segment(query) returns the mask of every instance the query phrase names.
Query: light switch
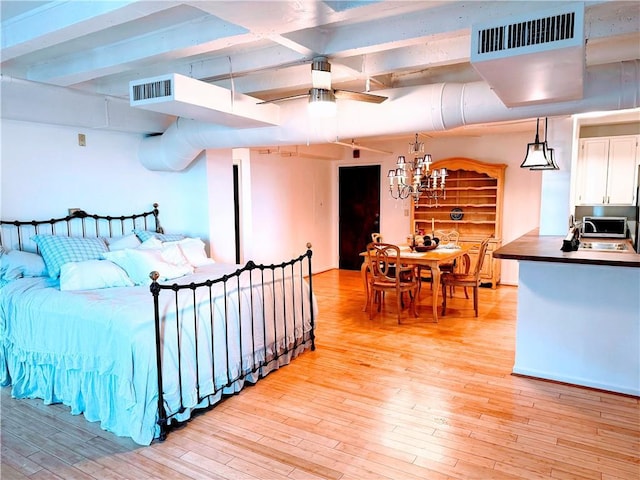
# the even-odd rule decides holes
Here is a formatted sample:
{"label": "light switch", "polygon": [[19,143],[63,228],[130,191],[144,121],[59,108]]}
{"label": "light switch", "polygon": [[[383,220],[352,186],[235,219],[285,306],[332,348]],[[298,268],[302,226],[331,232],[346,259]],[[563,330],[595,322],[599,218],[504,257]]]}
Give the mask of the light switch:
{"label": "light switch", "polygon": [[85,134],[79,133],[78,136],[78,145],[83,147],[86,146],[86,138]]}

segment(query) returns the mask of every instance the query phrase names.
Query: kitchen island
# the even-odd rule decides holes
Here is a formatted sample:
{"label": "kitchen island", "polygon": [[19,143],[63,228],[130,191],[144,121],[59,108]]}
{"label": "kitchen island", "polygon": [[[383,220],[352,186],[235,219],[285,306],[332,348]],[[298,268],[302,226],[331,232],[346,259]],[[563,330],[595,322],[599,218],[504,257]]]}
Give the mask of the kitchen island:
{"label": "kitchen island", "polygon": [[502,247],[493,253],[495,258],[519,261],[519,276],[515,358],[513,373],[633,395],[640,396],[640,255],[632,252],[578,250],[570,252],[561,251],[563,236],[539,236],[537,231],[533,231]]}

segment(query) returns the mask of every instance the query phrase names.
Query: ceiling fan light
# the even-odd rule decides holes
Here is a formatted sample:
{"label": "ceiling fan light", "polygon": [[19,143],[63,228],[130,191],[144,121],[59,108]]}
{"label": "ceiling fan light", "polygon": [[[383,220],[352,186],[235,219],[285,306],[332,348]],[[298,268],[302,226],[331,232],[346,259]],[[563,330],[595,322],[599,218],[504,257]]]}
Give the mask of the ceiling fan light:
{"label": "ceiling fan light", "polygon": [[308,111],[313,118],[322,118],[331,117],[336,115],[337,107],[334,94],[331,90],[315,88],[312,88],[309,92],[309,96]]}
{"label": "ceiling fan light", "polygon": [[312,86],[315,88],[322,89],[331,90],[331,66],[326,57],[317,57],[313,60],[312,67]]}
{"label": "ceiling fan light", "polygon": [[312,70],[312,84],[314,88],[325,89],[331,89],[331,72]]}

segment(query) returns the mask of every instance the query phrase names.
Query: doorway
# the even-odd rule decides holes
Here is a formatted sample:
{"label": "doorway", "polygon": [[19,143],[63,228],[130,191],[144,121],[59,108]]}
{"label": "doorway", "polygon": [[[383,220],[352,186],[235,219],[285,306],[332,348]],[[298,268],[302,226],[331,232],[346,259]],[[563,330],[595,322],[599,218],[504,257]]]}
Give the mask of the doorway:
{"label": "doorway", "polygon": [[371,240],[371,233],[380,231],[380,178],[381,166],[366,166],[339,167],[339,269],[359,270],[363,260],[359,255]]}

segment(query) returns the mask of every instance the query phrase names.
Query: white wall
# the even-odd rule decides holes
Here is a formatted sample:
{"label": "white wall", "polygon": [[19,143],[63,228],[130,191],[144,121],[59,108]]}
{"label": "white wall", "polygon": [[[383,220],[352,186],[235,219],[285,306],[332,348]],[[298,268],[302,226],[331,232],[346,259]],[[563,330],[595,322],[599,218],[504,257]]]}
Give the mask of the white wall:
{"label": "white wall", "polygon": [[245,239],[248,251],[243,252],[245,257],[264,263],[278,262],[305,253],[307,241],[312,244],[313,254],[313,270],[320,271],[335,268],[334,253],[337,249],[337,244],[334,240],[337,222],[333,215],[335,191],[331,181],[333,167],[331,161],[296,157],[282,157],[278,153],[264,154],[252,150],[251,157],[251,208],[252,224],[251,239]]}
{"label": "white wall", "polygon": [[[167,233],[177,232],[213,241],[211,251],[213,257],[226,262],[233,262],[233,218],[232,171],[233,155],[231,150],[206,151],[183,172],[159,172],[146,170],[137,159],[137,149],[141,137],[137,135],[98,131],[82,131],[72,128],[2,120],[0,216],[4,219],[43,219],[66,216],[68,208],[81,208],[91,213],[117,215],[147,211],[155,201],[160,205],[160,219]],[[249,183],[251,190],[249,209],[252,223],[243,244],[252,246],[243,253],[243,259],[269,263],[288,260],[305,252],[307,242],[312,242],[314,272],[333,268],[332,252],[338,249],[333,242],[333,192],[331,182],[332,165],[329,161],[256,154],[252,155]],[[78,147],[77,133],[86,133],[87,147]]]}
{"label": "white wall", "polygon": [[204,153],[206,158],[207,172],[208,195],[211,256],[221,263],[236,263],[235,230],[234,199],[233,164],[233,153],[231,149],[209,150]]}
{"label": "white wall", "polygon": [[[90,213],[118,215],[148,211],[154,202],[159,202],[160,219],[167,232],[178,232],[209,239],[206,174],[204,161],[196,161],[186,171],[176,173],[148,171],[137,159],[137,150],[141,137],[137,135],[93,130],[83,131],[73,128],[3,120],[0,126],[2,136],[0,167],[2,173],[0,214],[3,219],[43,219],[66,216],[69,208],[82,208]],[[77,133],[86,134],[86,147],[78,146]]]}
{"label": "white wall", "polygon": [[577,145],[574,141],[573,120],[569,116],[548,120],[548,143],[554,150],[554,158],[561,170],[543,172],[543,178],[541,196],[541,208],[542,214],[540,220],[540,235],[555,235],[564,236],[568,233],[569,221],[569,216],[572,212],[570,191],[571,187],[571,169],[573,164],[572,157],[577,154]]}

